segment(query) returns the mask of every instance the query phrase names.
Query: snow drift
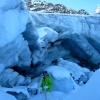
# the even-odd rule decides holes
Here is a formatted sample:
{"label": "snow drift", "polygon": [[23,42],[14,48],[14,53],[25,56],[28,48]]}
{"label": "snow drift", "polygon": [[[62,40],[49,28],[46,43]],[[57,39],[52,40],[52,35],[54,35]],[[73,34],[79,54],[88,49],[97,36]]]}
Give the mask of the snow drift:
{"label": "snow drift", "polygon": [[71,95],[68,97],[61,99],[64,100],[100,100],[100,82],[99,78],[100,74],[100,69],[96,71],[87,83],[87,84],[78,91],[72,95]]}

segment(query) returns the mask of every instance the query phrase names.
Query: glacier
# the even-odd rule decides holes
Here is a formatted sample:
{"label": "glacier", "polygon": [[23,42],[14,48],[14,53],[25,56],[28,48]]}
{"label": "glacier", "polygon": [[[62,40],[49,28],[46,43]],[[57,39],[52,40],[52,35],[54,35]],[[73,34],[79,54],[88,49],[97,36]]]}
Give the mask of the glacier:
{"label": "glacier", "polygon": [[[34,24],[37,29],[44,27],[48,27],[52,29],[58,33],[58,37],[59,36],[57,41],[61,41],[61,45],[65,48],[66,51],[70,51],[70,54],[75,58],[76,58],[81,61],[82,60],[88,63],[88,62],[92,64],[96,67],[100,64],[100,47],[99,49],[100,44],[99,40],[100,34],[100,16],[98,15],[88,15],[90,16],[82,15],[84,16],[79,15],[75,15],[61,14],[56,14],[48,13],[50,14],[44,13],[40,13],[30,12],[33,18]],[[98,65],[96,66],[94,65]]]}
{"label": "glacier", "polygon": [[[41,85],[42,74],[41,74],[43,70],[47,70],[53,80],[53,86],[51,94],[53,100],[55,99],[59,100],[59,99],[63,100],[67,99],[74,100],[74,98],[88,100],[88,99],[95,100],[99,100],[100,98],[99,93],[100,95],[99,87],[99,83],[98,78],[100,70],[97,70],[100,66],[100,15],[79,15],[75,14],[75,15],[70,14],[50,13],[36,13],[28,10],[24,0],[1,0],[0,7],[0,99],[5,100],[6,95],[8,100],[16,100],[16,98],[19,100],[25,99],[27,100],[31,100],[43,97],[44,94],[41,92],[40,83]],[[98,85],[93,86],[96,81]],[[97,91],[96,95],[93,90]]]}

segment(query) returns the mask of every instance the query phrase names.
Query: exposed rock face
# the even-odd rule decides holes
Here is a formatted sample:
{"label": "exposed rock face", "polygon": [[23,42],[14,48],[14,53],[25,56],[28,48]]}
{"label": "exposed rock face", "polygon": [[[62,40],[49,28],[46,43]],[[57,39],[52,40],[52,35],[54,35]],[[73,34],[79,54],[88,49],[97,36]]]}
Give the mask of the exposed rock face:
{"label": "exposed rock face", "polygon": [[42,2],[41,0],[25,0],[29,10],[32,11],[38,12],[51,13],[60,13],[73,14],[79,14],[88,15],[90,14],[83,9],[78,10],[80,11],[73,10],[75,9],[68,8],[65,6],[61,4],[56,4],[48,3],[45,1]]}

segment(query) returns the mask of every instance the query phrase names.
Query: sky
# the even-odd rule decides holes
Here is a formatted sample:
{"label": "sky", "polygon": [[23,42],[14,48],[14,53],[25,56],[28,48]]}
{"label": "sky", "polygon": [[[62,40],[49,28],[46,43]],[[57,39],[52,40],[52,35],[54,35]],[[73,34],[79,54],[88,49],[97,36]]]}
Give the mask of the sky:
{"label": "sky", "polygon": [[100,0],[41,0],[43,1],[50,2],[56,4],[62,4],[66,6],[67,8],[71,8],[76,10],[83,9],[84,9],[89,12],[93,12],[98,6],[98,3],[100,6]]}

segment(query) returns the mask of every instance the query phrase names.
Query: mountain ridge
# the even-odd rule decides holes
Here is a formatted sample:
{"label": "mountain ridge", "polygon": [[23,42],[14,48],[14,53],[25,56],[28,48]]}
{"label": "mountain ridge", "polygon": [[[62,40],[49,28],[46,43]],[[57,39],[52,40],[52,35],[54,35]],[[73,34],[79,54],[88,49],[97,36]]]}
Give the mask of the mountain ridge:
{"label": "mountain ridge", "polygon": [[36,0],[25,0],[25,1],[27,5],[29,10],[32,11],[36,12],[49,13],[60,13],[73,14],[87,15],[89,15],[89,13],[83,9],[77,10],[79,11],[69,8],[68,8],[65,6],[61,4],[59,4],[47,3],[46,1]]}

